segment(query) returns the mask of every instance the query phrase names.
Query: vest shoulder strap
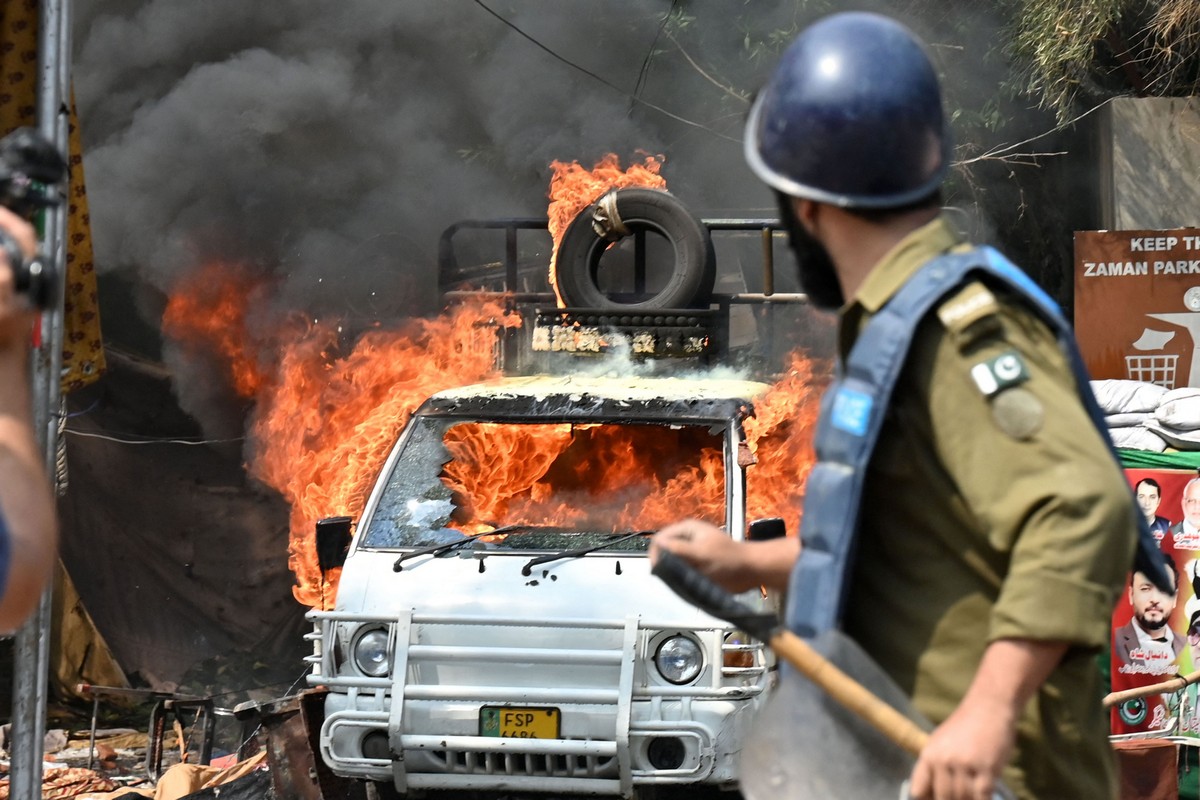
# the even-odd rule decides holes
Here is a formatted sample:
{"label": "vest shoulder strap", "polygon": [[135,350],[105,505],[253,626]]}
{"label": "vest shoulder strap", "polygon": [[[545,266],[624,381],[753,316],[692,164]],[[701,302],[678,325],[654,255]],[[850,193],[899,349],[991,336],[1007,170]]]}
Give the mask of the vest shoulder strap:
{"label": "vest shoulder strap", "polygon": [[[845,598],[866,473],[897,382],[919,324],[937,303],[976,272],[990,277],[1024,297],[1057,336],[1071,364],[1083,403],[1111,446],[1102,418],[1068,324],[1052,299],[1026,275],[994,249],[986,246],[940,256],[927,262],[868,323],[823,399],[816,435],[817,462],[807,480],[801,536],[805,544],[790,581],[786,624],[802,636],[812,636],[839,624]],[[1139,540],[1139,554],[1154,540],[1147,528]]]}

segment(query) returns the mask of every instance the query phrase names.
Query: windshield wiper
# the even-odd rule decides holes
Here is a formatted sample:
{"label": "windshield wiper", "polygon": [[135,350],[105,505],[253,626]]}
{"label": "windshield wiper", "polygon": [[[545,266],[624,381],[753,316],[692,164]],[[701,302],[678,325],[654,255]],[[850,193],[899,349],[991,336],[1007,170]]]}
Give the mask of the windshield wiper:
{"label": "windshield wiper", "polygon": [[431,555],[436,556],[470,543],[478,539],[486,536],[510,534],[517,532],[524,533],[545,530],[544,526],[534,526],[523,524],[514,524],[500,527],[493,530],[467,536],[462,539],[452,541],[419,549],[405,553],[399,556],[393,565],[393,571],[398,572],[403,570],[402,563],[409,559],[424,555]]}
{"label": "windshield wiper", "polygon": [[635,531],[618,537],[597,545],[573,550],[566,550],[555,553],[533,558],[523,566],[521,573],[524,577],[530,575],[532,567],[562,559],[579,557],[620,543],[634,538],[653,534],[656,531]]}

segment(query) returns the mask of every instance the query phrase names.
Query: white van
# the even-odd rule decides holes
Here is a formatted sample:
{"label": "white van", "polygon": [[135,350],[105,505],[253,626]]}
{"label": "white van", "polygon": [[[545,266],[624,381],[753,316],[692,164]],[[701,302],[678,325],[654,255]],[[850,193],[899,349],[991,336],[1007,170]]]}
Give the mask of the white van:
{"label": "white van", "polygon": [[[535,272],[521,263],[517,232],[546,232],[546,220],[504,220],[462,224],[505,233],[506,259],[459,271],[452,246],[461,224],[442,235],[440,286],[452,298],[467,278],[498,275],[496,288],[521,307],[523,342],[500,344],[508,378],[437,393],[413,413],[378,478],[345,554],[333,611],[311,611],[313,652],[308,684],[326,691],[318,742],[322,765],[341,777],[371,781],[381,795],[418,796],[430,790],[499,798],[528,793],[644,798],[736,788],[738,758],[747,729],[774,679],[773,657],[760,643],[678,597],[649,570],[649,534],[667,522],[684,517],[704,517],[734,537],[778,535],[779,525],[746,520],[746,471],[753,460],[742,425],[770,385],[752,380],[669,377],[587,377],[560,359],[595,356],[617,340],[631,353],[658,358],[691,358],[706,368],[728,364],[736,305],[757,303],[758,344],[775,341],[774,314],[802,305],[803,297],[771,293],[775,225],[765,220],[726,220],[694,225],[668,194],[639,192],[623,207],[632,245],[620,270],[599,264],[623,246],[602,238],[583,213],[567,232],[559,260],[592,307],[563,308],[553,294],[528,289]],[[717,226],[764,249],[764,293],[715,293],[710,230]],[[699,289],[679,290],[679,275],[655,276],[655,252],[675,258]],[[755,590],[738,598],[754,610],[772,610],[777,600]],[[622,268],[634,278],[624,294],[606,285]],[[754,363],[778,365],[777,354],[760,347]],[[684,309],[663,308],[657,285]],[[537,353],[561,360],[550,370]],[[671,246],[646,244],[656,234]]]}
{"label": "white van", "polygon": [[[316,627],[310,684],[328,687],[320,739],[321,756],[335,774],[391,784],[402,794],[418,789],[457,789],[496,792],[522,791],[641,797],[657,786],[692,784],[732,788],[741,739],[771,680],[773,663],[762,645],[682,600],[649,571],[648,534],[658,521],[612,530],[603,517],[623,501],[589,492],[588,477],[603,471],[588,459],[610,458],[610,441],[652,442],[666,481],[704,469],[724,473],[719,488],[720,522],[738,538],[745,529],[743,467],[737,462],[743,419],[767,385],[745,381],[525,377],[435,394],[413,417],[391,454],[367,505],[342,570],[335,610],[308,614]],[[588,501],[601,514],[572,514],[577,523],[551,524],[516,514],[476,537],[447,526],[462,516],[463,496],[449,488],[468,454],[488,453],[488,469],[511,470],[504,458],[528,459],[531,453],[502,443],[553,439],[550,471],[567,468],[580,477],[558,498],[541,498],[537,508]],[[754,608],[766,607],[762,592],[741,597]]]}

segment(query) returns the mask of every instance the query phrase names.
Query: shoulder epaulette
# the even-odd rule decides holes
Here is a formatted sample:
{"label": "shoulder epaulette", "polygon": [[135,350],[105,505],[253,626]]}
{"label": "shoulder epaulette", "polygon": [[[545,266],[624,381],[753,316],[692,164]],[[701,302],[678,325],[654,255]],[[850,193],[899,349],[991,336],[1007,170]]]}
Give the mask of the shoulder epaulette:
{"label": "shoulder epaulette", "polygon": [[956,342],[961,351],[987,334],[996,332],[1000,327],[1000,305],[995,295],[981,281],[971,281],[940,304],[937,309],[937,316]]}

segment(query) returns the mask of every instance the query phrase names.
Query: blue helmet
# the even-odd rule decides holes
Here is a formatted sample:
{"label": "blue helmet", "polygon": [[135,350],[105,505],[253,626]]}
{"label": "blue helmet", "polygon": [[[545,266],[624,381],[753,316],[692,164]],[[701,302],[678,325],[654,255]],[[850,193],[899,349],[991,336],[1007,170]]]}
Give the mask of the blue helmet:
{"label": "blue helmet", "polygon": [[952,142],[942,107],[939,81],[923,45],[910,30],[889,18],[872,13],[846,12],[825,17],[804,30],[785,52],[777,68],[753,104],[746,127],[745,154],[750,167],[765,183],[786,194],[850,208],[897,208],[928,197],[940,186],[951,160]]}

